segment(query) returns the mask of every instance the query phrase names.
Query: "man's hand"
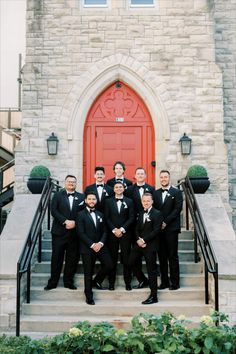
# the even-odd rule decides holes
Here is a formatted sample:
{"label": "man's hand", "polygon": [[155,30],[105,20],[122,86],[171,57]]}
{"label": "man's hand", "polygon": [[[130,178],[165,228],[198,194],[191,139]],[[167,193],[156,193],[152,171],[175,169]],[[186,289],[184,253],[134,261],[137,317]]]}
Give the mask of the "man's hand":
{"label": "man's hand", "polygon": [[162,222],[161,230],[162,228],[162,230],[166,228],[165,227],[168,225],[164,222]]}
{"label": "man's hand", "polygon": [[65,220],[64,224],[66,229],[71,229],[75,228],[75,221],[73,220]]}
{"label": "man's hand", "polygon": [[145,241],[141,238],[140,237],[137,241],[138,246],[142,248],[145,248],[146,246],[146,245]]}
{"label": "man's hand", "polygon": [[113,234],[118,238],[120,238],[123,234],[120,227],[119,229],[117,228],[116,228],[112,230]]}
{"label": "man's hand", "polygon": [[94,243],[92,247],[91,247],[95,252],[99,252],[102,247],[102,244],[98,242],[99,243]]}

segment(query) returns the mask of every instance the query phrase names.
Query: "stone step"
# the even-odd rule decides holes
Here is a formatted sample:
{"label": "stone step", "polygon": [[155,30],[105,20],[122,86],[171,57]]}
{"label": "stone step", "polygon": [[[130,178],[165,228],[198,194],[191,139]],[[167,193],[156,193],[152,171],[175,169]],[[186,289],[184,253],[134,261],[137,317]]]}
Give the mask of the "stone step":
{"label": "stone step", "polygon": [[[45,291],[42,287],[37,286],[31,288],[31,300],[33,301],[37,300],[46,301],[71,301],[84,300],[84,287],[82,286],[77,288],[77,290],[72,290],[62,287],[58,287],[49,291]],[[114,291],[93,289],[94,299],[112,301],[112,300],[123,301],[141,301],[148,297],[150,293],[150,288],[138,289],[134,289],[131,291],[126,291],[124,286],[118,286]],[[162,300],[175,301],[179,300],[181,301],[198,300],[204,302],[204,289],[200,287],[189,287],[185,286],[175,291],[171,291],[168,289],[158,291],[158,296],[162,302]]]}
{"label": "stone step", "polygon": [[[180,250],[178,253],[180,262],[181,261],[194,261],[194,251],[186,250]],[[42,261],[50,261],[51,259],[51,254],[52,254],[51,250],[43,250],[42,253]]]}
{"label": "stone step", "polygon": [[[192,262],[180,261],[180,273],[183,274],[188,274],[186,273],[195,274],[199,274],[203,273],[203,265],[201,262],[197,263]],[[34,267],[32,272],[35,273],[49,273],[50,271],[50,261],[44,261],[40,263],[36,263]],[[81,262],[80,261],[77,267],[77,273],[82,274],[83,274],[83,267]],[[95,273],[97,272],[101,264],[97,261],[95,265]],[[122,274],[122,267],[118,265],[118,274]],[[145,262],[143,262],[143,269],[145,272],[146,267]]]}
{"label": "stone step", "polygon": [[[201,302],[196,301],[176,301],[170,302],[166,301],[162,301],[156,304],[148,305],[143,305],[137,301],[127,302],[122,303],[122,307],[120,302],[97,300],[95,306],[88,305],[84,302],[78,301],[71,301],[67,303],[58,301],[44,301],[41,306],[39,302],[28,304],[24,304],[23,313],[21,317],[21,331],[34,331],[41,332],[43,328],[44,332],[61,332],[67,330],[77,322],[86,320],[97,323],[103,321],[109,322],[119,328],[129,328],[131,319],[133,316],[142,312],[151,313],[156,315],[160,315],[164,312],[170,312],[177,316],[184,315],[188,318],[197,317],[208,314],[211,307],[210,305],[205,305]],[[28,313],[35,313],[34,316],[26,314]]]}
{"label": "stone step", "polygon": [[[204,279],[203,275],[199,274],[180,274],[180,286],[196,286],[203,287],[204,285]],[[50,275],[49,273],[32,273],[31,284],[33,286],[40,286],[44,287],[46,285]],[[78,286],[83,287],[84,281],[84,279],[83,274],[76,274],[74,280],[75,285]],[[123,286],[124,284],[123,276],[122,275],[118,275],[116,279],[116,286]],[[61,275],[59,283],[59,286],[63,286],[62,275]],[[135,284],[137,283],[136,278],[134,278],[132,283]],[[104,280],[104,286],[107,285],[107,280]],[[158,278],[158,283],[160,283],[160,278]]]}
{"label": "stone step", "polygon": [[[194,249],[194,241],[192,240],[181,240],[180,238],[178,246],[179,250],[186,250],[193,251]],[[47,238],[48,239],[43,239],[42,244],[42,249],[46,251],[51,250],[52,248],[52,246],[51,239]]]}

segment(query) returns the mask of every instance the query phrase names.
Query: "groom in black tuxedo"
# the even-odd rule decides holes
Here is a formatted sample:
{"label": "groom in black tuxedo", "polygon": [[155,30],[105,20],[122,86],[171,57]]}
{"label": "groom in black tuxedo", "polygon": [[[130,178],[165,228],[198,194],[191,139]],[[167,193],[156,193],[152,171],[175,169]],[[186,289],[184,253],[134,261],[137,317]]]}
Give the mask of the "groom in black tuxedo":
{"label": "groom in black tuxedo", "polygon": [[[81,252],[84,270],[84,279],[86,303],[93,306],[95,303],[93,297],[92,287],[95,287],[100,290],[104,289],[101,285],[107,274],[109,274],[113,267],[113,263],[108,250],[105,244],[106,243],[107,235],[105,222],[103,214],[95,209],[97,201],[96,194],[92,192],[88,192],[85,199],[86,208],[79,213],[76,224],[78,234],[79,246],[80,252]],[[93,280],[92,279],[95,264],[97,257],[101,263],[101,268]]]}
{"label": "groom in black tuxedo", "polygon": [[51,204],[51,213],[54,218],[51,231],[52,235],[52,246],[51,269],[51,276],[46,287],[43,289],[48,290],[56,288],[59,280],[63,264],[64,258],[65,256],[65,264],[63,280],[64,282],[64,287],[74,290],[76,289],[73,280],[74,275],[78,260],[78,241],[75,229],[75,221],[77,217],[77,213],[84,208],[84,194],[75,191],[77,181],[75,176],[71,175],[67,175],[65,179],[65,188],[54,194]]}
{"label": "groom in black tuxedo", "polygon": [[126,286],[126,290],[131,290],[131,272],[128,265],[128,261],[130,253],[131,247],[132,227],[135,219],[134,216],[134,212],[133,201],[123,195],[125,189],[123,183],[118,181],[114,185],[114,190],[115,196],[108,199],[105,204],[105,215],[106,221],[108,228],[108,246],[112,259],[114,263],[114,267],[112,271],[109,276],[109,290],[115,290],[116,271],[118,259],[119,247],[121,251],[121,262],[123,265],[123,271],[124,281]]}
{"label": "groom in black tuxedo", "polygon": [[144,277],[143,273],[139,266],[137,266],[137,262],[140,258],[140,256],[144,256],[146,263],[148,276],[149,286],[151,291],[150,295],[147,299],[142,302],[142,304],[150,304],[158,302],[157,293],[157,266],[156,262],[158,245],[159,241],[159,236],[163,219],[161,212],[157,210],[152,207],[153,201],[152,194],[148,193],[143,193],[142,200],[143,210],[139,213],[137,222],[136,227],[136,243],[133,248],[129,259],[129,263],[132,268],[134,273],[137,278],[141,278]]}
{"label": "groom in black tuxedo", "polygon": [[[154,207],[159,210],[160,210],[164,218],[162,225],[162,229],[160,237],[160,245],[158,254],[160,263],[161,283],[159,289],[169,288],[169,290],[176,290],[180,287],[179,276],[178,240],[178,235],[181,230],[180,219],[180,214],[182,209],[183,201],[182,192],[175,187],[170,185],[170,173],[166,170],[161,170],[159,176],[161,188],[155,191],[153,195],[154,199]],[[169,264],[170,280],[168,276],[168,266]]]}
{"label": "groom in black tuxedo", "polygon": [[95,193],[97,201],[95,208],[101,212],[104,213],[105,204],[105,200],[110,197],[114,195],[113,190],[112,188],[105,183],[105,170],[103,166],[96,166],[95,169],[94,175],[95,179],[95,183],[90,185],[86,187],[84,193],[87,194],[89,193],[87,192],[91,192]]}

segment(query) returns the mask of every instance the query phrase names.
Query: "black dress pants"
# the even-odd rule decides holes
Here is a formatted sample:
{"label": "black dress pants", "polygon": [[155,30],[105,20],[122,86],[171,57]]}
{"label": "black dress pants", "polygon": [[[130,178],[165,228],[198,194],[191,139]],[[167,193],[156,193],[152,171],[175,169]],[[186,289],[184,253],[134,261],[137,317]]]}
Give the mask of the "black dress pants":
{"label": "black dress pants", "polygon": [[72,285],[77,261],[78,259],[78,239],[74,230],[72,231],[66,231],[65,234],[61,235],[52,234],[52,246],[51,269],[51,276],[48,282],[48,286],[57,286],[59,280],[63,265],[64,260],[65,258],[65,265],[64,270],[63,281],[65,286]]}

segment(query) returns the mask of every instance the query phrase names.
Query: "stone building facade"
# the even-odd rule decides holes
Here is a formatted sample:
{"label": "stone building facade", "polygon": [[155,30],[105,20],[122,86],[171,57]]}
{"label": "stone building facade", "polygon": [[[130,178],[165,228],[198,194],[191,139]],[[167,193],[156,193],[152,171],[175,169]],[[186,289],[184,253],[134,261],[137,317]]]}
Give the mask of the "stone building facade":
{"label": "stone building facade", "polygon": [[[83,183],[83,130],[89,110],[97,96],[107,87],[118,80],[127,84],[143,99],[152,117],[155,135],[155,155],[157,172],[162,168],[169,168],[174,183],[184,175],[191,164],[199,163],[206,167],[211,181],[211,190],[220,193],[226,206],[229,200],[229,189],[232,206],[236,208],[236,198],[235,175],[236,171],[235,116],[235,39],[234,24],[235,0],[184,0],[180,1],[164,0],[155,0],[152,7],[131,7],[129,0],[108,0],[108,7],[83,7],[83,0],[27,0],[27,28],[26,63],[24,67],[23,97],[22,139],[16,151],[16,187],[18,194],[27,191],[26,183],[31,167],[39,163],[50,167],[53,176],[62,181],[65,175],[70,172],[78,176],[79,186]],[[58,155],[53,157],[48,156],[46,141],[51,132],[55,132],[60,141]],[[184,132],[192,138],[192,154],[182,157],[178,141]]]}

